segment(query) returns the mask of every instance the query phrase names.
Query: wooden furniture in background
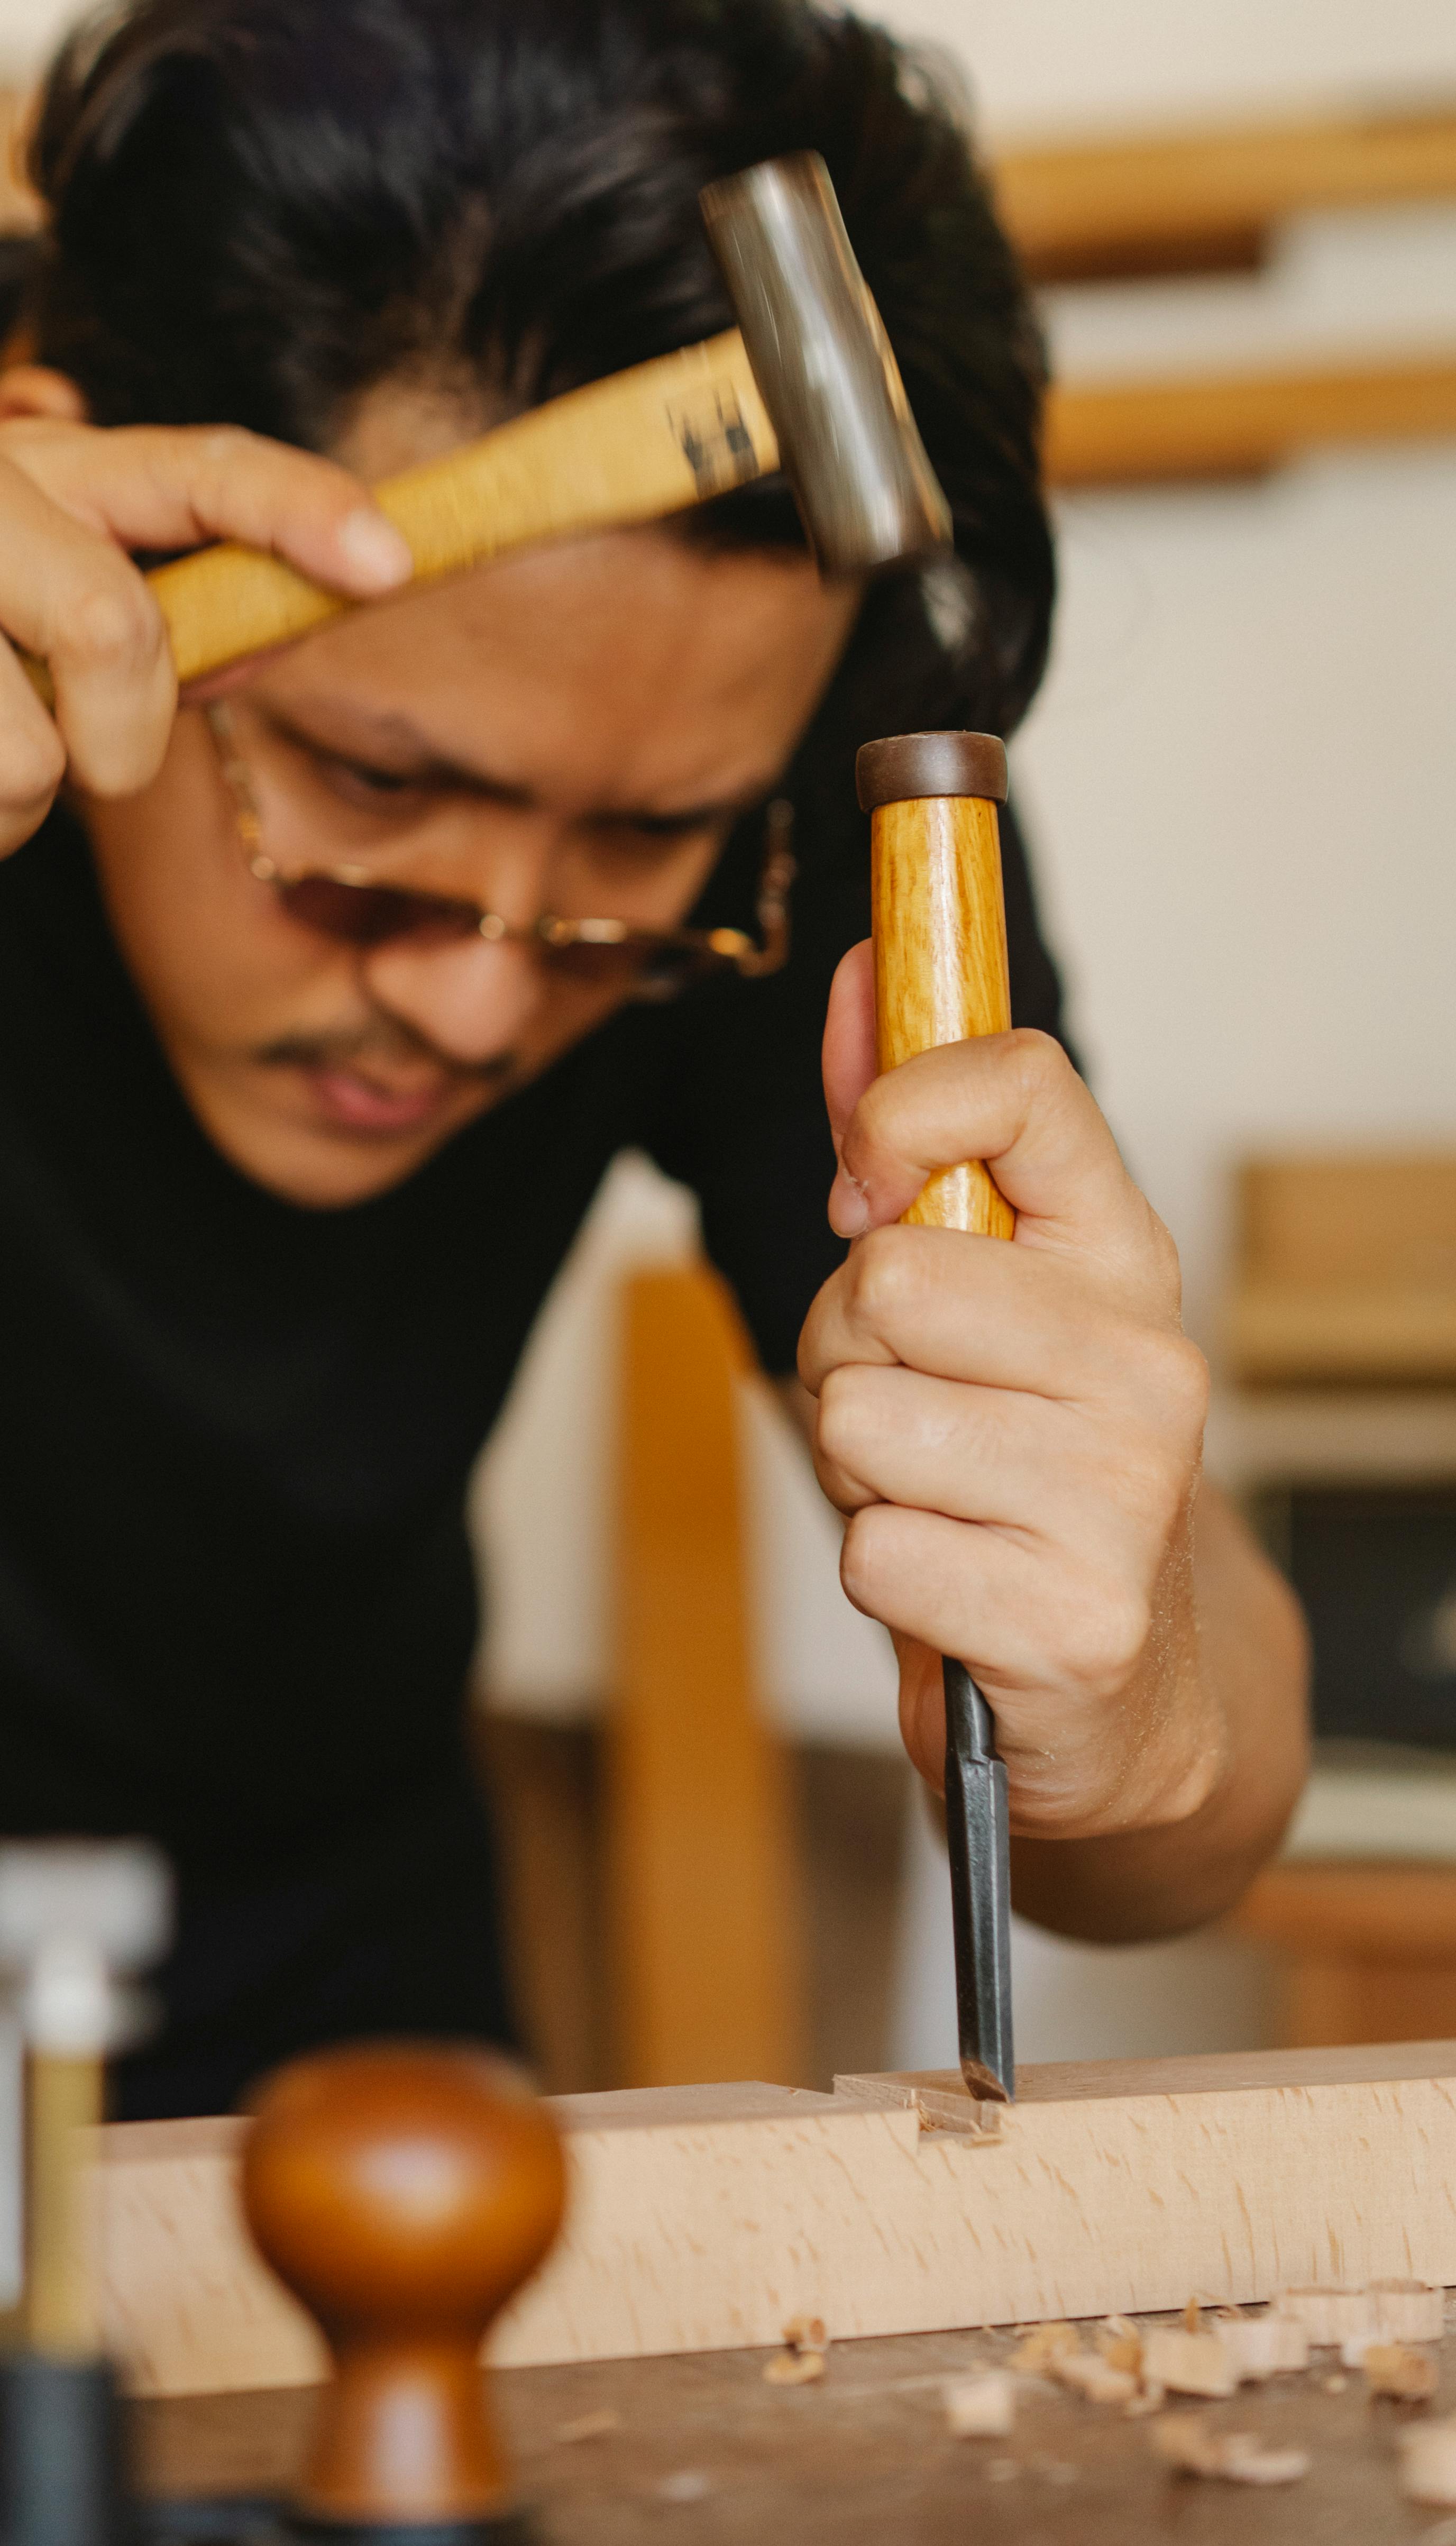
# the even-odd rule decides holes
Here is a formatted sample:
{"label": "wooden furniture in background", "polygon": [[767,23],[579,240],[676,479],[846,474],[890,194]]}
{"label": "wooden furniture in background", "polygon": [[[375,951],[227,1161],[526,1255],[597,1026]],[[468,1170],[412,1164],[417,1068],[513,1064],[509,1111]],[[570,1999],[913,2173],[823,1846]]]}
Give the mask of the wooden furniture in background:
{"label": "wooden furniture in background", "polygon": [[1054,384],[1046,412],[1045,468],[1051,486],[1069,489],[1263,475],[1318,449],[1444,439],[1456,434],[1456,359],[1452,359],[1239,376],[1096,382],[1070,381]]}
{"label": "wooden furniture in background", "polygon": [[1406,1154],[1385,1152],[1250,1160],[1241,1171],[1239,1257],[1224,1321],[1227,1359],[1239,1379],[1260,1385],[1363,1383],[1447,1386],[1456,1378],[1456,1150]]}
{"label": "wooden furniture in background", "polygon": [[1456,1865],[1293,1861],[1275,1865],[1259,1877],[1232,1921],[1232,1929],[1272,1951],[1280,1967],[1285,1996],[1283,2037],[1291,2046],[1339,2045],[1444,2038],[1456,2027]]}
{"label": "wooden furniture in background", "polygon": [[1173,133],[1112,136],[1090,142],[1012,146],[997,154],[993,169],[999,210],[1033,278],[1043,283],[1247,268],[1259,262],[1273,228],[1300,213],[1456,197],[1456,111],[1195,128]]}
{"label": "wooden furniture in background", "polygon": [[723,1284],[708,1269],[642,1271],[626,1284],[618,1499],[619,1549],[616,1694],[607,1729],[608,1894],[618,2014],[616,2076],[642,2085],[740,2077],[792,2080],[805,2076],[802,1924],[787,1759],[759,1705],[750,1657],[734,1386],[748,1364],[747,1346]]}

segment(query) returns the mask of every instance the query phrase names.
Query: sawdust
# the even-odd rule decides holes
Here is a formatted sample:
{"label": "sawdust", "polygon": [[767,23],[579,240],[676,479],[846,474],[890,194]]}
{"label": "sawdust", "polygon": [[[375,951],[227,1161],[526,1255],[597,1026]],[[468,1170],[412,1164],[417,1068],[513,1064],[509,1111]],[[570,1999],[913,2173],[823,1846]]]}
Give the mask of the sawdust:
{"label": "sawdust", "polygon": [[1387,2397],[1410,2403],[1424,2403],[1434,2396],[1438,2382],[1438,2365],[1432,2353],[1402,2344],[1371,2344],[1365,2347],[1362,2365],[1370,2397]]}
{"label": "sawdust", "polygon": [[1013,2381],[1006,2371],[996,2371],[969,2379],[946,2382],[943,2392],[947,2425],[952,2435],[961,2438],[1004,2438],[1010,2435],[1014,2423],[1015,2402]]}
{"label": "sawdust", "polygon": [[1173,2414],[1155,2423],[1149,2435],[1156,2455],[1175,2473],[1253,2486],[1273,2486],[1296,2482],[1308,2473],[1311,2461],[1306,2450],[1267,2448],[1255,2433],[1215,2431],[1202,2417],[1190,2414]]}

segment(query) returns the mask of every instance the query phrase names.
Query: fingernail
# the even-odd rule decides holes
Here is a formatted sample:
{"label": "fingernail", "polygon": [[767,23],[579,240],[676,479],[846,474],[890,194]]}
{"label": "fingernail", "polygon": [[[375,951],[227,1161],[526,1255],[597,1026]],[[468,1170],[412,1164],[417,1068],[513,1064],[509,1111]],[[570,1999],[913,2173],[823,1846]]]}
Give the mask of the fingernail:
{"label": "fingernail", "polygon": [[864,1185],[841,1166],[830,1194],[828,1213],[830,1225],[836,1235],[846,1239],[852,1239],[865,1232],[870,1223],[870,1208],[868,1192]]}
{"label": "fingernail", "polygon": [[347,561],[367,585],[381,589],[393,587],[408,579],[413,573],[413,555],[403,536],[381,512],[361,505],[343,519],[338,536],[339,546]]}

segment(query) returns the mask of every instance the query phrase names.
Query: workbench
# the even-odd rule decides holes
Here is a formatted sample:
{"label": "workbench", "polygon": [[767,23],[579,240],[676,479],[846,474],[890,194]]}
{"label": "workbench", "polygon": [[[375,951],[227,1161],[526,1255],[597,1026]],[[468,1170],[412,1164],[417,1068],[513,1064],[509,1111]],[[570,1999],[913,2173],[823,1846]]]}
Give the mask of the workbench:
{"label": "workbench", "polygon": [[[870,2338],[832,2346],[822,2383],[793,2389],[765,2384],[761,2349],[497,2372],[492,2389],[527,2497],[540,2507],[543,2546],[1138,2546],[1172,2538],[1182,2546],[1392,2546],[1456,2539],[1456,2518],[1404,2502],[1398,2494],[1396,2436],[1410,2408],[1369,2404],[1359,2374],[1339,2371],[1336,2353],[1316,2352],[1313,2367],[1211,2405],[1170,2398],[1169,2408],[1311,2452],[1311,2472],[1293,2485],[1263,2490],[1171,2475],[1153,2456],[1151,2424],[1038,2382],[1019,2382],[1016,2426],[1009,2440],[956,2440],[946,2427],[941,2381],[1003,2362],[1014,2345],[1011,2334],[968,2333]],[[148,2493],[266,2492],[287,2482],[299,2462],[315,2390],[157,2401],[137,2407],[141,2478]],[[1456,2404],[1456,2340],[1446,2339],[1435,2413]],[[621,2418],[598,2436],[563,2436],[588,2417]]]}

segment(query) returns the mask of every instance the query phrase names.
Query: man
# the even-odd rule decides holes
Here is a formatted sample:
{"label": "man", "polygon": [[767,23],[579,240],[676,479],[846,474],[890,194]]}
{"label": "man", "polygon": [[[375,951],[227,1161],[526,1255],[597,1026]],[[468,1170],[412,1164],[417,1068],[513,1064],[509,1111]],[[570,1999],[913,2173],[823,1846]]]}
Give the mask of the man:
{"label": "man", "polygon": [[[390,2028],[506,2032],[486,1842],[465,1760],[462,1694],[476,1626],[462,1492],[540,1302],[613,1153],[636,1143],[692,1184],[766,1364],[805,1408],[823,1485],[846,1515],[845,1587],[898,1637],[906,1746],[932,1783],[944,1748],[934,1655],[964,1655],[995,1708],[1018,1835],[1017,1895],[1033,1914],[1086,1935],[1154,1934],[1216,1913],[1274,1843],[1301,1777],[1303,1646],[1289,1597],[1198,1475],[1205,1372],[1179,1330],[1176,1256],[1057,1041],[1059,1002],[1013,829],[1007,833],[1015,1035],[927,1057],[873,1084],[863,826],[852,806],[853,745],[913,724],[1013,725],[1045,659],[1052,566],[1035,464],[1040,363],[1022,290],[961,134],[876,30],[782,0],[139,0],[64,55],[48,88],[34,162],[50,216],[0,393],[0,629],[50,665],[53,721],[12,656],[0,660],[0,1166],[7,1319],[0,1511],[0,1675],[7,1828],[153,1831],[179,1864],[183,1915],[162,2039],[124,2067],[125,2110],[215,2109],[258,2068],[308,2041]],[[728,322],[694,207],[707,177],[804,146],[824,150],[956,519],[960,567],[864,590],[816,581],[782,488],[737,494],[687,522],[539,550],[421,590],[366,486],[546,397]],[[177,705],[162,627],[133,560],[222,535],[274,549],[366,607]],[[1011,1247],[894,1226],[930,1170],[985,1155],[1022,1217]],[[783,957],[786,805],[800,871]],[[705,961],[705,924],[740,931],[736,962]]]}

